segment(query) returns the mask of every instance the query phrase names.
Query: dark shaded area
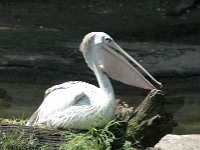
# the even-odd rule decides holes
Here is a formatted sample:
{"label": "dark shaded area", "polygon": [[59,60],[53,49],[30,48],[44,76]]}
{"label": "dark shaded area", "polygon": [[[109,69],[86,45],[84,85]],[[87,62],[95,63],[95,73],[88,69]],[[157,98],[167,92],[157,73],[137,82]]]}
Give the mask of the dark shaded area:
{"label": "dark shaded area", "polygon": [[190,10],[198,8],[198,6],[200,2],[199,0],[180,0],[179,5],[175,6],[173,7],[175,8],[170,8],[167,13],[168,15],[173,16],[179,16],[184,14],[185,13],[189,12]]}
{"label": "dark shaded area", "polygon": [[[0,24],[1,28],[0,32],[2,37],[1,48],[3,45],[5,39],[7,44],[15,46],[20,46],[30,50],[49,49],[59,48],[62,41],[79,40],[87,33],[93,31],[103,31],[108,33],[117,39],[132,41],[136,40],[143,41],[161,41],[195,43],[199,43],[200,28],[199,27],[200,22],[198,18],[200,13],[199,4],[195,2],[195,9],[193,9],[188,6],[188,12],[175,17],[167,16],[169,9],[175,10],[177,6],[181,9],[187,6],[186,0],[166,1],[160,0],[150,1],[146,0],[128,1],[117,0],[107,1],[99,1],[95,0],[89,1],[85,0],[81,1],[74,0],[64,1],[47,0],[39,1],[35,0],[31,1],[25,0],[12,0],[1,3],[1,12],[0,14],[1,20]],[[186,3],[183,7],[181,3]],[[46,47],[42,47],[43,44]]]}
{"label": "dark shaded area", "polygon": [[10,103],[12,99],[12,97],[10,97],[5,89],[0,88],[0,109],[5,108],[9,108],[10,107]]}

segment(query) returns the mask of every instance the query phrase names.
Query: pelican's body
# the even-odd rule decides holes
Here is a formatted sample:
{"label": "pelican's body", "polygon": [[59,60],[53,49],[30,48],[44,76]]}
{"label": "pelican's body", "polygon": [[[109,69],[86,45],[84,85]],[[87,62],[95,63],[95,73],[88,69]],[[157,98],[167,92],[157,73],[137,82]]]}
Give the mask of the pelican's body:
{"label": "pelican's body", "polygon": [[47,90],[46,94],[47,94],[43,102],[37,111],[33,115],[35,121],[30,124],[35,125],[44,124],[50,127],[68,128],[79,129],[87,129],[91,127],[95,127],[104,125],[104,124],[112,119],[114,113],[115,101],[114,94],[110,93],[109,95],[105,93],[102,89],[90,84],[84,82],[78,81],[71,81],[58,85],[54,86]]}
{"label": "pelican's body", "polygon": [[[94,127],[101,127],[112,119],[114,114],[115,108],[115,97],[111,83],[108,77],[109,76],[114,79],[130,85],[136,86],[147,89],[154,89],[154,86],[145,79],[123,56],[119,55],[116,51],[117,50],[121,52],[128,57],[131,57],[123,51],[113,40],[110,36],[102,32],[92,32],[85,36],[81,44],[80,49],[88,65],[94,73],[98,81],[99,87],[84,82],[78,81],[72,81],[68,82],[58,85],[52,87],[46,91],[45,99],[37,111],[33,114],[29,120],[26,125],[29,126],[33,126],[43,124],[49,127],[60,128],[87,129]],[[129,58],[134,62],[133,58]]]}

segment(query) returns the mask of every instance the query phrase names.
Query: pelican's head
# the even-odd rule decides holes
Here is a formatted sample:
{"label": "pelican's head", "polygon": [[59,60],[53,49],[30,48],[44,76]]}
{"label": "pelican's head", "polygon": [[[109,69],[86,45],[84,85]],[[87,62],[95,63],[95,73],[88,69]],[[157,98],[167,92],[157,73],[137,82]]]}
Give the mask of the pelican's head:
{"label": "pelican's head", "polygon": [[80,46],[80,51],[84,54],[88,52],[88,51],[97,47],[101,45],[110,43],[112,41],[114,40],[110,37],[110,36],[103,32],[93,32],[89,33],[84,37]]}
{"label": "pelican's head", "polygon": [[92,32],[90,33],[89,33],[84,37],[82,42],[80,46],[80,50],[83,54],[86,61],[89,67],[93,70],[91,66],[91,63],[89,62],[94,62],[96,59],[97,58],[93,56],[96,56],[98,50],[102,48],[104,47],[102,46],[109,45],[113,40],[110,36],[103,32]]}
{"label": "pelican's head", "polygon": [[141,73],[137,71],[135,67],[129,63],[128,59],[131,61],[138,67],[155,82],[161,86],[162,84],[154,79],[139,63],[122,49],[109,35],[103,32],[91,32],[85,36],[80,46],[80,50],[83,54],[86,61],[89,67],[94,71],[94,66],[98,68],[104,73],[110,77],[114,79],[122,82],[126,84],[146,89],[155,89],[155,88]]}

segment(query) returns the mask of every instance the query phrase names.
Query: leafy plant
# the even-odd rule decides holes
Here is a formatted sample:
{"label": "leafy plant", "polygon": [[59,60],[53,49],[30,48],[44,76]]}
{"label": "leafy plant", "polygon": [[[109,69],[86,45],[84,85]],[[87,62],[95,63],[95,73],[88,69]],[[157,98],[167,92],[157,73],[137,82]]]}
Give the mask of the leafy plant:
{"label": "leafy plant", "polygon": [[62,135],[66,138],[67,142],[67,144],[63,144],[60,148],[60,150],[66,149],[71,150],[84,150],[89,149],[102,150],[110,150],[111,148],[111,144],[115,139],[115,135],[111,132],[109,130],[110,127],[114,125],[118,124],[121,122],[114,120],[113,120],[108,123],[102,128],[92,128],[88,131],[85,133],[73,133],[69,131],[61,131],[61,135]]}

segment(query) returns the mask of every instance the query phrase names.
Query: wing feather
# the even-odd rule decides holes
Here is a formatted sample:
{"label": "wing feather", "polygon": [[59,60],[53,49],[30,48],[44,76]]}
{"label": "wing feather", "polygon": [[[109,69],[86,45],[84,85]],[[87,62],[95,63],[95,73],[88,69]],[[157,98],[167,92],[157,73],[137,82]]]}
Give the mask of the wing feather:
{"label": "wing feather", "polygon": [[84,97],[84,95],[85,95],[82,87],[77,86],[78,84],[73,83],[75,82],[66,82],[66,83],[54,86],[48,89],[45,93],[45,98],[44,100],[38,109],[31,117],[27,123],[27,124],[25,125],[30,126],[37,124],[41,124],[47,120],[48,116],[49,116],[57,112],[62,111],[73,105],[74,105]]}

